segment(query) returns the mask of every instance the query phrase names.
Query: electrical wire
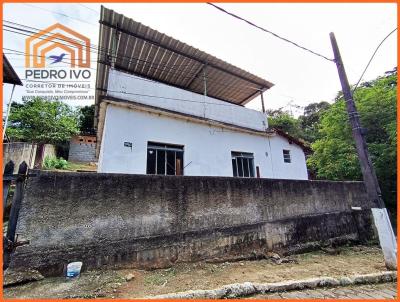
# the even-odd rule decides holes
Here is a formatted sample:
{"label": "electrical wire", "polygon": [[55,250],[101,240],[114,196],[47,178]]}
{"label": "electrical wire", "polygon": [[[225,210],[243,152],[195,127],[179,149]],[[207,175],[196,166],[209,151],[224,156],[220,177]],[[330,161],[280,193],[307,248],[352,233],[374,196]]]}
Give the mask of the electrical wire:
{"label": "electrical wire", "polygon": [[276,38],[280,39],[297,47],[308,52],[325,59],[329,61],[334,62],[334,60],[307,48],[298,44],[298,43],[294,42],[275,33],[262,27],[257,25],[252,22],[247,20],[220,7],[212,3],[208,2],[207,3],[207,4],[212,6],[221,11],[235,18],[247,23],[252,26],[257,28],[276,37]]}
{"label": "electrical wire", "polygon": [[[15,24],[21,26],[37,30],[37,31],[28,30],[8,25],[2,25],[8,29],[3,30],[21,35],[30,36],[39,33],[40,29],[13,22],[8,21],[4,21]],[[132,60],[132,59],[143,62],[155,65],[155,63],[142,59],[120,55],[113,55],[108,53],[110,49],[103,48],[98,46],[94,44],[90,44],[91,53],[99,54],[103,53],[113,58],[126,58]],[[51,32],[39,36],[38,39],[44,40],[52,35],[57,33]],[[163,65],[168,66],[168,68],[180,70],[173,67],[176,66],[183,67],[192,65],[191,64],[179,65],[174,64],[170,65],[164,64],[160,64]],[[61,38],[57,38],[59,41],[70,42],[66,40]],[[74,39],[70,40],[81,43],[82,41]],[[11,30],[16,30],[22,32],[16,32]],[[128,63],[132,63],[129,60]],[[66,43],[62,45],[67,45]],[[159,63],[156,64],[160,65]]]}
{"label": "electrical wire", "polygon": [[[125,77],[130,78],[138,79],[144,81],[151,82],[153,83],[158,81],[154,80],[153,80],[140,77],[139,75],[137,76],[123,72],[121,72],[121,75]],[[9,55],[30,56],[32,56],[46,58],[45,56],[35,55],[28,55],[21,51],[5,48],[3,49],[5,50],[12,51],[17,53],[5,53],[3,54]],[[225,87],[234,89],[237,87],[234,85],[230,85],[222,83],[217,82],[219,83],[214,82],[213,84],[209,84],[210,86],[213,85],[221,87]],[[203,75],[198,75],[194,77],[189,77],[181,76],[181,78],[194,79],[192,78],[199,79],[199,78],[203,79]],[[63,62],[67,63],[71,63],[73,61],[70,59],[65,58],[64,57]],[[247,86],[247,85],[244,87],[250,88],[255,90],[259,90],[258,88],[251,86]],[[97,71],[97,69],[92,67],[86,67],[86,69],[90,69],[96,71]],[[23,68],[26,66],[13,66],[16,68]],[[211,80],[215,78],[212,77],[206,77],[207,80]],[[58,67],[45,67],[48,68],[55,69]],[[93,60],[90,62],[98,62]],[[75,59],[75,61],[77,60],[79,59]]]}
{"label": "electrical wire", "polygon": [[[179,73],[176,79],[185,79],[192,80],[202,78],[197,72],[187,72],[186,70],[188,66],[195,67],[191,64],[173,64],[170,66],[166,64],[159,63],[155,63],[145,60],[134,57],[130,57],[127,61],[129,64],[133,62],[138,63],[139,62],[143,62],[143,68],[145,67],[153,72],[153,75],[156,71],[160,71],[165,73],[174,75]],[[12,27],[12,28],[17,30],[22,31],[28,32],[28,34],[23,32],[17,32],[13,30],[4,29],[4,31],[18,34],[26,36],[31,36],[31,34],[35,34],[36,32],[29,31]],[[229,87],[233,89],[237,89],[237,86],[233,85],[228,85],[221,83],[213,83],[209,85],[215,85],[220,86]],[[260,88],[252,86],[246,85],[245,87],[260,91]],[[97,55],[101,54],[92,47],[90,52]],[[109,55],[110,57],[119,58],[124,57],[128,58],[129,57],[117,55]],[[217,78],[206,76],[206,79],[211,80],[213,79],[218,80]],[[91,60],[91,62],[103,64],[105,63],[99,61]],[[47,38],[39,37],[37,38],[45,41]],[[16,50],[5,48],[3,49],[17,52]],[[56,38],[61,41],[70,42],[60,38]],[[64,43],[59,43],[63,45],[69,45]],[[22,55],[26,53],[19,52]],[[157,67],[151,66],[152,65],[157,65]],[[48,35],[44,35],[42,36],[48,37]],[[26,54],[26,56],[34,56],[30,55]],[[146,64],[150,64],[150,66],[146,66]],[[173,66],[180,66],[177,68]],[[5,25],[7,27],[11,26]],[[36,57],[41,57],[40,55]],[[165,66],[161,68],[160,66]],[[185,74],[183,73],[185,70]]]}
{"label": "electrical wire", "polygon": [[32,7],[38,9],[54,14],[55,14],[75,20],[80,22],[85,23],[92,26],[98,27],[98,25],[94,24],[78,18],[69,16],[69,15],[62,13],[51,10],[41,7],[26,3],[20,3],[26,6]]}
{"label": "electrical wire", "polygon": [[79,3],[76,3],[79,5],[89,10],[92,10],[90,11],[97,13],[95,14],[100,14],[100,12],[83,4]]}
{"label": "electrical wire", "polygon": [[352,94],[354,94],[354,93],[358,87],[358,86],[367,70],[375,56],[377,52],[381,46],[385,41],[388,38],[396,31],[397,31],[397,27],[389,33],[378,45],[373,53],[359,79],[354,87],[352,91]]}
{"label": "electrical wire", "polygon": [[[200,77],[197,72],[187,72],[186,70],[188,66],[192,66],[191,71],[193,68],[193,64],[173,64],[171,65],[159,63],[155,63],[145,60],[134,57],[131,57],[119,55],[114,56],[109,54],[107,55],[113,58],[126,58],[128,59],[126,63],[134,63],[143,62],[143,68],[145,67],[153,71],[153,75],[157,71],[165,72],[168,74],[172,74],[181,73],[176,77],[179,79],[188,79],[192,80]],[[16,26],[4,25],[7,29],[3,29],[5,31],[22,35],[29,36],[33,34],[37,34],[40,30],[39,29],[22,24],[6,20],[3,20]],[[97,55],[101,55],[101,48],[91,43],[90,52]],[[214,85],[228,87],[234,89],[238,86],[232,85],[228,85],[220,83],[213,83],[210,85]],[[52,34],[55,34],[50,32],[37,38],[44,40]],[[252,89],[260,91],[260,88],[252,86],[246,85],[246,87]],[[211,80],[217,78],[206,76],[206,79]],[[60,38],[57,39],[66,42],[70,42]],[[34,30],[29,30],[25,29],[26,27]],[[145,65],[147,64],[154,65],[152,66],[147,66]],[[103,52],[106,53],[109,51],[108,49]],[[24,28],[19,28],[14,26],[24,27]],[[77,42],[82,42],[78,40],[74,40]],[[20,31],[22,32],[16,32],[14,30]],[[99,63],[99,61],[91,61],[95,62]],[[164,68],[160,68],[160,66],[164,66]],[[60,44],[68,45],[64,43]],[[158,65],[154,68],[153,66]],[[13,29],[11,31],[9,28]],[[185,74],[182,73],[185,71]]]}

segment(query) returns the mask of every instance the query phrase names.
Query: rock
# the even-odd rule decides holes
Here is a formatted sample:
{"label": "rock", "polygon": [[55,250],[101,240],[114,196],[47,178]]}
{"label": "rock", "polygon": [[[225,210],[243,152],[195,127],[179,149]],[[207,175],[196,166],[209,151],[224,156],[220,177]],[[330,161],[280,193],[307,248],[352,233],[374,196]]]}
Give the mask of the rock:
{"label": "rock", "polygon": [[42,274],[36,270],[32,269],[22,270],[13,270],[7,269],[4,274],[3,285],[3,287],[11,286],[35,281],[43,280],[44,278]]}
{"label": "rock", "polygon": [[279,254],[272,252],[267,252],[266,256],[268,257],[266,258],[272,258],[274,260],[279,260],[281,258]]}
{"label": "rock", "polygon": [[125,279],[127,282],[132,281],[135,277],[135,275],[130,273],[131,274],[128,274],[125,278]]}
{"label": "rock", "polygon": [[258,293],[265,293],[284,292],[292,290],[298,290],[319,288],[326,287],[334,287],[346,284],[346,285],[365,284],[388,282],[392,282],[397,280],[397,272],[393,271],[394,272],[385,272],[363,275],[359,275],[351,277],[343,277],[339,279],[328,277],[322,277],[299,280],[291,280],[274,283],[266,283],[262,284],[246,282],[241,284],[229,284],[217,289],[209,290],[192,290],[184,292],[173,293],[155,296],[148,296],[143,299],[210,299],[237,298]]}

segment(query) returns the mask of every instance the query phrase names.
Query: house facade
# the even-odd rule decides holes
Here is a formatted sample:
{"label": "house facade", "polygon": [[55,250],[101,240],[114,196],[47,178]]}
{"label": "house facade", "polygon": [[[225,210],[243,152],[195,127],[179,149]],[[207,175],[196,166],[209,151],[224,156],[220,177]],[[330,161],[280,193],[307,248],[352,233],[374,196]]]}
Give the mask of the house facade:
{"label": "house facade", "polygon": [[276,178],[283,179],[308,179],[304,146],[293,138],[268,128],[267,116],[262,112],[246,108],[244,105],[270,88],[273,84],[203,52],[124,17],[112,11],[103,8],[101,16],[100,39],[101,47],[106,49],[112,45],[117,45],[116,58],[104,64],[110,56],[99,57],[97,80],[98,93],[96,99],[98,172],[111,173],[211,176]]}

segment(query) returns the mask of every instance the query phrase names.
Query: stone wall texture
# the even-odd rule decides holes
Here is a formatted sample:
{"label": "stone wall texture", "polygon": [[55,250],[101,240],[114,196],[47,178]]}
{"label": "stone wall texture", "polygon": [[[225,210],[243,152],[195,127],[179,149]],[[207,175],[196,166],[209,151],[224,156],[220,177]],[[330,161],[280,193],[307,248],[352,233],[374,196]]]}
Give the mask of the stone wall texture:
{"label": "stone wall texture", "polygon": [[[93,268],[109,265],[144,268],[167,267],[176,262],[194,261],[213,258],[227,258],[272,250],[277,251],[287,251],[310,243],[345,238],[373,237],[372,222],[364,185],[360,182],[340,182],[217,177],[171,176],[78,173],[41,172],[35,177],[29,178],[17,225],[21,240],[30,239],[30,245],[18,247],[12,258],[11,267],[33,267],[48,275],[58,275],[62,273],[67,263],[73,261],[84,261],[84,268]],[[352,206],[361,207],[366,210],[352,211]]]}

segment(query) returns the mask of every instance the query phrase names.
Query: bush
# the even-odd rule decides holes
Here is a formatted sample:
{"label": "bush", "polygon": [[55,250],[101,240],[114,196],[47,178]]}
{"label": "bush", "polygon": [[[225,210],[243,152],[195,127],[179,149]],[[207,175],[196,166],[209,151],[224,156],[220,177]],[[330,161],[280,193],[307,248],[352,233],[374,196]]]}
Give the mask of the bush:
{"label": "bush", "polygon": [[44,168],[47,169],[60,169],[64,170],[68,168],[68,161],[62,158],[63,157],[58,158],[49,156],[46,156],[44,160]]}

